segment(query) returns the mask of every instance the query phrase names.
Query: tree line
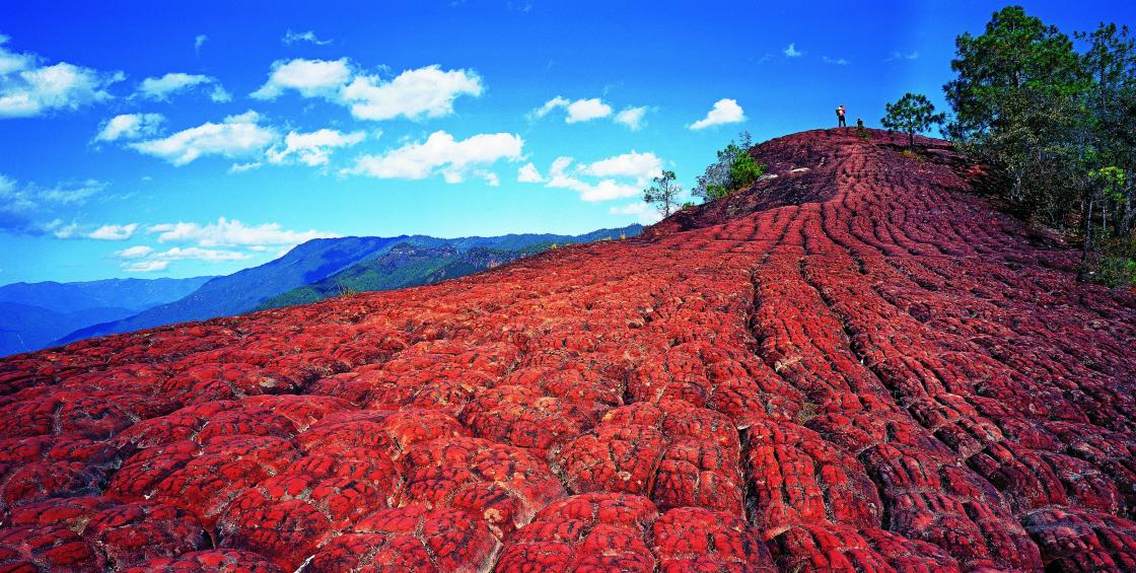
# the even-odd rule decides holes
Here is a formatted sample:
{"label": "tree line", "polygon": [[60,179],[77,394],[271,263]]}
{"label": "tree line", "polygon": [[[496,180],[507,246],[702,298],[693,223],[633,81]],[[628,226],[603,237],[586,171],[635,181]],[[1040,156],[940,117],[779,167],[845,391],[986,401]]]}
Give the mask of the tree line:
{"label": "tree line", "polygon": [[[953,112],[942,133],[973,158],[1000,169],[1007,179],[1003,194],[1013,207],[1035,223],[1063,230],[1082,243],[1081,277],[1113,286],[1136,283],[1136,207],[1133,203],[1136,165],[1136,45],[1127,27],[1105,22],[1092,32],[1076,32],[1072,38],[1016,5],[995,12],[981,35],[962,34],[956,38],[956,55],[950,64],[957,77],[943,87]],[[908,94],[896,104],[888,104],[884,126],[910,132],[927,130],[931,124],[945,120],[922,95]]]}

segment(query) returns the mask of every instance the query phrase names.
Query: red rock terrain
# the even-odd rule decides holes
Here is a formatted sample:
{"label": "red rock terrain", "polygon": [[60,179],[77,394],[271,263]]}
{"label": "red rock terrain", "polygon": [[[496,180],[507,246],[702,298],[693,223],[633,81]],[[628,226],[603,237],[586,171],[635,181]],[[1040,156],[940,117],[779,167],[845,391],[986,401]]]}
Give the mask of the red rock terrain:
{"label": "red rock terrain", "polygon": [[925,139],[918,155],[901,154],[900,139],[875,131],[867,142],[848,129],[802,133],[764,143],[752,152],[776,175],[728,199],[679,213],[639,239],[562,249],[483,274],[422,288],[344,297],[322,303],[94,340],[0,362],[0,571],[575,571],[1134,571],[1136,560],[1136,298],[1074,281],[1076,254],[997,212],[975,191],[984,178],[943,143]]}

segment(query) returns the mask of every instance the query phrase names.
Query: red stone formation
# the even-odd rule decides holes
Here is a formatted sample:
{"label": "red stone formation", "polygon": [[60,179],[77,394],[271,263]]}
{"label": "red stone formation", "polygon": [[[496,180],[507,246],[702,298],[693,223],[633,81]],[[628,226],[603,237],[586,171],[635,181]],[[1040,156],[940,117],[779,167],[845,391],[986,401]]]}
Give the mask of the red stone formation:
{"label": "red stone formation", "polygon": [[635,239],[561,249],[474,276],[416,289],[339,298],[320,303],[100,339],[0,361],[0,571],[503,571],[785,571],[938,572],[969,570],[1135,571],[1136,556],[1136,296],[1075,282],[1076,253],[993,209],[980,194],[991,181],[942,142],[925,139],[916,154],[901,154],[904,138],[831,129],[766,142],[752,151],[771,174],[728,199],[682,211]]}

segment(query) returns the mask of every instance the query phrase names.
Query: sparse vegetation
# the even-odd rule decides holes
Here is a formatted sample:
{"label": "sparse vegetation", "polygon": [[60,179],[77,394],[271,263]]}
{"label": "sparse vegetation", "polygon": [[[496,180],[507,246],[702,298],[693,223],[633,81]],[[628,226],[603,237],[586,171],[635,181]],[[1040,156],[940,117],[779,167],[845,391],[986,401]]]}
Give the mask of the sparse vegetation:
{"label": "sparse vegetation", "polygon": [[956,39],[957,55],[951,66],[959,76],[944,87],[955,114],[945,131],[959,146],[986,163],[1002,168],[1010,183],[1005,198],[1038,223],[1061,229],[1081,239],[1083,246],[1081,278],[1115,284],[1131,283],[1131,273],[1125,271],[1134,266],[1136,207],[1133,203],[1136,138],[1136,45],[1127,28],[1103,23],[1094,32],[1074,34],[1087,47],[1079,54],[1071,38],[1015,5],[996,12],[981,36],[964,34]]}
{"label": "sparse vegetation", "polygon": [[664,170],[660,175],[652,179],[652,185],[643,191],[643,198],[645,202],[655,207],[666,217],[672,213],[677,203],[678,196],[683,188],[675,182],[676,178],[674,171]]}
{"label": "sparse vegetation", "polygon": [[722,149],[717,152],[717,160],[707,167],[703,175],[699,176],[692,194],[704,201],[710,201],[724,197],[741,188],[751,185],[765,173],[765,166],[757,162],[749,153],[752,143],[749,132],[742,132],[736,140],[732,140]]}
{"label": "sparse vegetation", "polygon": [[944,113],[935,113],[935,107],[924,94],[915,94],[908,92],[895,103],[885,104],[886,114],[880,121],[885,128],[901,131],[908,134],[908,148],[914,148],[914,134],[918,132],[925,132],[933,126],[942,124],[946,118]]}

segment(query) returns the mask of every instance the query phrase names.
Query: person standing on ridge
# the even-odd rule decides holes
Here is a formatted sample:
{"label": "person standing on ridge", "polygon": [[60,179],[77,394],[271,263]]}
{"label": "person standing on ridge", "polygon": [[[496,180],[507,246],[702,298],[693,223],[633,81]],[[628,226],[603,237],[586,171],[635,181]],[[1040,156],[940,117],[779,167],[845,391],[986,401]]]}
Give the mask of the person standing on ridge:
{"label": "person standing on ridge", "polygon": [[838,127],[846,127],[845,107],[841,104],[836,108],[836,112],[838,120]]}

